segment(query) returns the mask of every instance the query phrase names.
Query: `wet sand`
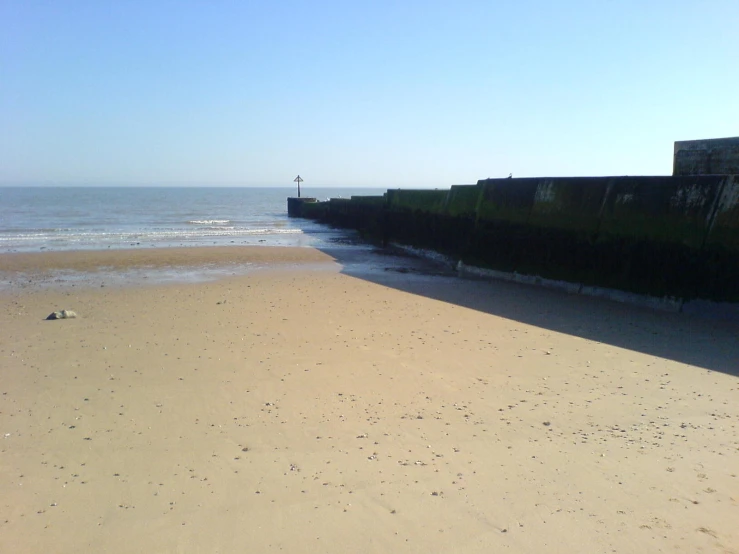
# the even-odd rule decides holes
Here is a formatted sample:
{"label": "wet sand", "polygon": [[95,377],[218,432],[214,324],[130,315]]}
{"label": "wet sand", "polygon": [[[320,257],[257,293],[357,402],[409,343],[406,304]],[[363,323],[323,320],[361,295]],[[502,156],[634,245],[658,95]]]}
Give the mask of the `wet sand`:
{"label": "wet sand", "polygon": [[[343,269],[327,254],[309,249],[235,247],[0,256],[6,288],[0,294],[0,552],[563,552],[739,552],[739,354],[736,327],[515,285],[433,277],[382,267],[366,274]],[[207,282],[163,283],[150,279],[111,284],[107,276],[137,268],[139,278],[155,268],[198,269],[211,266],[260,269]],[[78,319],[45,321],[50,311],[76,310]],[[87,276],[70,281],[58,278],[67,271]]]}

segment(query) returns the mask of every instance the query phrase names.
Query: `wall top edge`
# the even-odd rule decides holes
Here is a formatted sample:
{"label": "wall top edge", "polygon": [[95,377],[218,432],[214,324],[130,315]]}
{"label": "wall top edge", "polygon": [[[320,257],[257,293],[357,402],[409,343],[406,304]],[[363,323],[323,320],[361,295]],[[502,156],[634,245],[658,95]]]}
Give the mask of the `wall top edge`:
{"label": "wall top edge", "polygon": [[694,140],[676,141],[674,142],[676,151],[679,149],[694,147],[709,146],[713,147],[725,145],[727,146],[734,145],[739,145],[739,137],[727,137],[725,138],[699,139]]}

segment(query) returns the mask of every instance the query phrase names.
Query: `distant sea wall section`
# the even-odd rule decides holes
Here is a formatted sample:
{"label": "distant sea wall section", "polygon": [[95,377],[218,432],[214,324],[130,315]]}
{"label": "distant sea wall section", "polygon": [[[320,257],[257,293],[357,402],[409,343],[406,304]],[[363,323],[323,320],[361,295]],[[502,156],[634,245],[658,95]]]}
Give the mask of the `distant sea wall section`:
{"label": "distant sea wall section", "polygon": [[457,261],[460,271],[561,288],[577,293],[603,296],[627,302],[645,303],[672,310],[727,312],[731,318],[739,315],[739,175],[693,175],[656,177],[630,177],[487,179],[472,185],[453,186],[448,190],[389,190],[382,196],[358,196],[321,202],[311,199],[288,199],[288,211],[291,216],[311,218],[337,226],[357,229],[369,239],[435,251]]}
{"label": "distant sea wall section", "polygon": [[673,175],[739,174],[739,136],[730,138],[678,141],[674,143]]}

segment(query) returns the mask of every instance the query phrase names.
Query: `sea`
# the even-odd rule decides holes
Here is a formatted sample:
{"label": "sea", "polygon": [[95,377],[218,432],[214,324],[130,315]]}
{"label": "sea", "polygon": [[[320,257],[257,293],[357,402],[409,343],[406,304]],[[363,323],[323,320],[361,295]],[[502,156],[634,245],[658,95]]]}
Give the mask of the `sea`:
{"label": "sea", "polygon": [[[188,247],[220,245],[252,245],[305,247],[340,246],[345,243],[348,232],[311,221],[287,216],[287,197],[296,195],[295,188],[219,187],[34,187],[0,187],[0,253],[171,247]],[[321,200],[358,195],[382,195],[387,189],[333,188],[316,188],[304,187],[301,195]]]}

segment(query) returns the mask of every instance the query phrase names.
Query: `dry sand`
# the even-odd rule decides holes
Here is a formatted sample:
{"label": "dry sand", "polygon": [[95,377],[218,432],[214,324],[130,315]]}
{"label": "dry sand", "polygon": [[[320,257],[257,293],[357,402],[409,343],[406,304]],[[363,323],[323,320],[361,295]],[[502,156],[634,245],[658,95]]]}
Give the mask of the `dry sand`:
{"label": "dry sand", "polygon": [[[735,325],[654,312],[507,283],[480,282],[382,271],[365,276],[344,273],[326,254],[307,249],[250,249],[236,248],[1,256],[6,288],[0,295],[0,552],[503,552],[739,552],[739,350]],[[267,269],[205,283],[100,286],[99,265],[113,269],[253,263]],[[65,308],[77,311],[78,319],[44,321],[49,312]],[[83,280],[56,282],[58,270],[92,272]]]}

